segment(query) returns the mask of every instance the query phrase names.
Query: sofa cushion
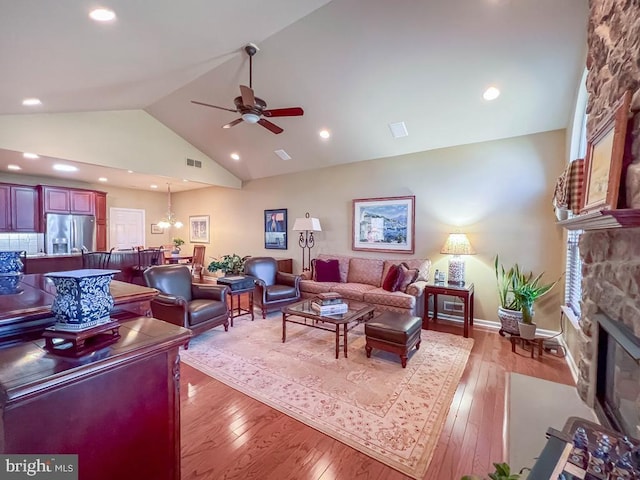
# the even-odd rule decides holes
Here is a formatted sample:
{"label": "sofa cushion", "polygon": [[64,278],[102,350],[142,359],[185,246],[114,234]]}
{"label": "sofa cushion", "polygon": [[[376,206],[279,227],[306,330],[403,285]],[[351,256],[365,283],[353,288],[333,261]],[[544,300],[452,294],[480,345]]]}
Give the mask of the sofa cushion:
{"label": "sofa cushion", "polygon": [[[347,281],[348,274],[349,268],[349,262],[352,257],[348,256],[335,255],[323,254],[319,254],[317,258],[322,260],[337,259],[339,264],[340,278],[339,282],[346,283]],[[315,274],[313,279],[316,279]]]}
{"label": "sofa cushion", "polygon": [[389,269],[393,265],[397,265],[401,263],[405,263],[409,268],[416,268],[423,272],[425,276],[424,280],[428,282],[429,271],[431,263],[428,259],[401,259],[389,260],[385,260],[384,263],[382,278],[384,279]]}
{"label": "sofa cushion", "polygon": [[397,272],[397,279],[392,291],[398,291],[405,292],[408,286],[415,281],[418,276],[418,268],[409,268],[405,262],[399,265]]}
{"label": "sofa cushion", "polygon": [[340,284],[328,282],[317,282],[313,280],[300,280],[300,289],[302,292],[314,294],[327,292],[334,291],[334,286]]}
{"label": "sofa cushion", "polygon": [[364,294],[369,291],[376,288],[369,284],[353,283],[349,283],[341,284],[333,284],[333,291],[339,294],[344,298],[363,302]]}
{"label": "sofa cushion", "polygon": [[382,284],[382,288],[387,291],[393,291],[398,278],[398,271],[399,265],[392,265],[389,269],[384,279]]}
{"label": "sofa cushion", "polygon": [[376,287],[380,287],[382,283],[382,274],[384,261],[380,259],[369,259],[353,257],[349,263],[349,270],[347,280],[348,283],[355,283],[368,284]]}
{"label": "sofa cushion", "polygon": [[316,277],[316,281],[321,282],[340,282],[340,278],[339,263],[337,259],[325,260],[317,259],[314,265]]}
{"label": "sofa cushion", "polygon": [[405,310],[410,310],[415,311],[414,308],[416,304],[417,297],[401,292],[389,292],[380,287],[366,291],[363,296],[363,301],[367,303]]}

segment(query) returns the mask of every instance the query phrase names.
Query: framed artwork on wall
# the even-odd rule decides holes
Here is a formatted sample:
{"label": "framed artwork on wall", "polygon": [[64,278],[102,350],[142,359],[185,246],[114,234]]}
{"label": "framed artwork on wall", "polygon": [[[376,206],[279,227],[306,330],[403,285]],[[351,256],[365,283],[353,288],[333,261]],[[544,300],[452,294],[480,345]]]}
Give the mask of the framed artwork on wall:
{"label": "framed artwork on wall", "polygon": [[618,196],[622,173],[627,125],[629,116],[631,94],[627,91],[619,101],[613,107],[610,114],[602,120],[600,124],[588,138],[585,166],[585,176],[583,196],[583,207],[580,213],[587,213],[605,209],[617,209]]}
{"label": "framed artwork on wall", "polygon": [[189,239],[191,243],[210,243],[210,231],[209,216],[207,215],[205,216],[189,216]]}
{"label": "framed artwork on wall", "polygon": [[276,249],[287,250],[287,209],[273,209],[271,210],[264,210],[264,243],[265,249]]}
{"label": "framed artwork on wall", "polygon": [[414,235],[415,223],[415,196],[405,196],[403,197],[393,197],[358,199],[353,199],[352,250],[406,253],[414,253],[415,243]]}
{"label": "framed artwork on wall", "polygon": [[156,224],[151,224],[151,234],[160,234],[164,233],[164,230]]}

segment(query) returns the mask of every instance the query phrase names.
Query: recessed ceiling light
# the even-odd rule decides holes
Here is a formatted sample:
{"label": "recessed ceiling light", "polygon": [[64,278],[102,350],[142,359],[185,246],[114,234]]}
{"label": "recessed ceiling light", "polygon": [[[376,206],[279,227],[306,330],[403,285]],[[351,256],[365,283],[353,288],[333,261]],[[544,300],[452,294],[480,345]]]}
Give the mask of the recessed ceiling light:
{"label": "recessed ceiling light", "polygon": [[22,105],[27,106],[34,106],[41,105],[42,103],[40,99],[36,98],[26,98],[22,100]]}
{"label": "recessed ceiling light", "polygon": [[490,101],[496,99],[500,94],[500,90],[497,88],[492,86],[488,88],[487,88],[483,94],[483,98],[488,101]]}
{"label": "recessed ceiling light", "polygon": [[156,184],[152,184],[151,183],[150,188],[155,189],[159,188],[158,187]]}
{"label": "recessed ceiling light", "polygon": [[100,177],[99,176],[98,181],[102,182],[106,182],[109,180],[105,177]]}
{"label": "recessed ceiling light", "polygon": [[236,161],[240,159],[240,158],[239,154],[234,152],[230,156],[233,160],[237,160]]}
{"label": "recessed ceiling light", "polygon": [[10,164],[6,167],[10,170],[21,170],[21,167],[17,165]]}
{"label": "recessed ceiling light", "polygon": [[104,8],[98,8],[93,10],[89,14],[90,18],[96,21],[103,22],[113,21],[116,17],[115,12],[112,10]]}
{"label": "recessed ceiling light", "polygon": [[29,159],[38,159],[39,157],[39,155],[33,153],[25,152],[24,154],[23,152],[23,157]]}
{"label": "recessed ceiling light", "polygon": [[324,129],[319,132],[319,136],[324,139],[326,139],[330,138],[331,135],[329,131],[325,129]]}
{"label": "recessed ceiling light", "polygon": [[54,170],[66,172],[74,172],[78,170],[78,168],[74,166],[65,164],[54,164],[53,167]]}
{"label": "recessed ceiling light", "polygon": [[131,174],[132,173],[134,172],[131,170],[126,171]]}
{"label": "recessed ceiling light", "polygon": [[391,123],[390,122],[389,127],[394,138],[399,138],[408,136],[408,131],[404,122],[394,122],[396,123]]}
{"label": "recessed ceiling light", "polygon": [[185,183],[190,181],[187,179],[183,179],[183,183],[184,181]]}

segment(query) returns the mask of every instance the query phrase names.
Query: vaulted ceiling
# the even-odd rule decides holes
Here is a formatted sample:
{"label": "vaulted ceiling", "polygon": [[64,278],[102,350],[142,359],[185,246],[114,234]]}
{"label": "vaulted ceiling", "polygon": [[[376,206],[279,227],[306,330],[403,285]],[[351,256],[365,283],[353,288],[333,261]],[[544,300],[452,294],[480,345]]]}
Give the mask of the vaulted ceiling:
{"label": "vaulted ceiling", "polygon": [[[95,2],[88,0],[0,0],[0,115],[143,109],[243,181],[346,163],[565,128],[569,123],[585,61],[588,2],[584,0],[332,0],[181,0],[107,0],[101,5],[115,10],[118,19],[107,24],[96,24],[87,17]],[[265,100],[269,108],[302,106],[305,115],[270,119],[285,130],[279,136],[260,126],[243,122],[227,130],[220,127],[240,116],[236,113],[192,104],[191,99],[232,109],[241,84],[249,85],[249,61],[242,47],[252,41],[261,49],[253,58],[253,87],[257,96]],[[405,122],[409,136],[393,139],[388,123]],[[491,103],[482,99],[482,92],[493,84],[503,93]],[[39,97],[44,104],[31,109],[20,105],[24,97]],[[293,158],[283,161],[273,151],[283,149]],[[331,137],[325,140],[318,136],[320,129],[329,129]],[[230,153],[237,153],[241,160],[233,160]]]}

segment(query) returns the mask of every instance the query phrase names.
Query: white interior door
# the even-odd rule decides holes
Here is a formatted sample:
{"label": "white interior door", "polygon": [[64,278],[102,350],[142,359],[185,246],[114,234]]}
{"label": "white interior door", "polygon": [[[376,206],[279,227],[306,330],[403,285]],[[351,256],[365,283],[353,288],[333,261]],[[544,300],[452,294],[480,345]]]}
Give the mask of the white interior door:
{"label": "white interior door", "polygon": [[145,211],[138,209],[114,208],[110,208],[109,225],[110,223],[110,239],[109,244],[111,248],[120,249],[129,249],[136,246],[145,245]]}

